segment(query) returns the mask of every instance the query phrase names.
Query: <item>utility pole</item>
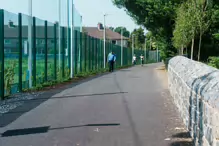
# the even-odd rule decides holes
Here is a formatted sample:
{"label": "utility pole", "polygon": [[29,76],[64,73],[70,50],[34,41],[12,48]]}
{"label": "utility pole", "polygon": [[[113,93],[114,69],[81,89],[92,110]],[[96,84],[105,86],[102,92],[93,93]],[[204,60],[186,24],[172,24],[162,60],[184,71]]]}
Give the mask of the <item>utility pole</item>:
{"label": "utility pole", "polygon": [[72,15],[71,28],[71,69],[70,67],[71,74],[71,78],[75,77],[74,76],[74,5],[73,1],[75,0],[72,0],[72,13],[71,11]]}
{"label": "utility pole", "polygon": [[106,31],[105,18],[107,15],[108,14],[104,14],[104,32],[103,30],[104,35],[103,33],[104,39],[104,68],[106,68]]}
{"label": "utility pole", "polygon": [[[70,8],[69,10],[70,2],[69,4],[70,0],[67,0],[67,51],[66,49],[67,52],[65,52],[69,55],[68,58],[69,60],[69,56],[72,56],[68,53],[69,48],[70,50],[69,45],[70,44],[69,39],[70,35],[69,34],[70,22],[70,18],[69,16],[70,12]],[[69,61],[67,61],[67,62],[70,67]]]}
{"label": "utility pole", "polygon": [[134,38],[135,34],[132,34],[132,58],[134,55]]}
{"label": "utility pole", "polygon": [[145,38],[145,56],[144,57],[146,61],[146,57],[147,45],[147,38]]}
{"label": "utility pole", "polygon": [[121,66],[123,66],[123,27],[121,30]]}
{"label": "utility pole", "polygon": [[59,0],[59,71],[61,71],[61,0]]}
{"label": "utility pole", "polygon": [[29,88],[32,88],[32,21],[33,21],[32,17],[33,19],[32,14],[32,0],[29,0],[28,3],[29,18],[28,21],[28,42],[29,46],[28,44],[29,52],[28,59],[28,63],[29,79]]}

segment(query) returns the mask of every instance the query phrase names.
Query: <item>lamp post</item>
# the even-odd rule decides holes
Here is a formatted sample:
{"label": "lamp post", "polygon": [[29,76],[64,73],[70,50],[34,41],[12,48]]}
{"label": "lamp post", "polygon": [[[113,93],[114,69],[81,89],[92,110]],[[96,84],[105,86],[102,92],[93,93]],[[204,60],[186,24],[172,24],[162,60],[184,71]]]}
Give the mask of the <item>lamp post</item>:
{"label": "lamp post", "polygon": [[59,0],[59,72],[61,69],[61,0]]}
{"label": "lamp post", "polygon": [[123,66],[123,28],[121,28],[121,66]]}
{"label": "lamp post", "polygon": [[32,88],[32,0],[29,0],[28,3],[29,18],[28,21],[28,42],[29,46],[28,44],[29,52],[28,59],[28,63],[29,79],[29,88]]}
{"label": "lamp post", "polygon": [[73,0],[72,1],[72,13],[71,11],[72,15],[72,16],[71,20],[72,18],[71,25],[71,68],[70,66],[71,74],[71,78],[75,77],[74,76],[74,46],[73,48],[74,40],[74,5]]}
{"label": "lamp post", "polygon": [[132,58],[134,55],[134,38],[135,34],[132,34]]}
{"label": "lamp post", "polygon": [[103,33],[104,39],[104,68],[106,68],[106,29],[105,22],[105,18],[107,15],[108,14],[104,14],[104,32],[103,30],[104,35]]}
{"label": "lamp post", "polygon": [[159,62],[158,49],[158,45],[156,49],[157,62]]}
{"label": "lamp post", "polygon": [[147,45],[147,38],[145,38],[145,57],[144,57],[146,61],[146,57]]}

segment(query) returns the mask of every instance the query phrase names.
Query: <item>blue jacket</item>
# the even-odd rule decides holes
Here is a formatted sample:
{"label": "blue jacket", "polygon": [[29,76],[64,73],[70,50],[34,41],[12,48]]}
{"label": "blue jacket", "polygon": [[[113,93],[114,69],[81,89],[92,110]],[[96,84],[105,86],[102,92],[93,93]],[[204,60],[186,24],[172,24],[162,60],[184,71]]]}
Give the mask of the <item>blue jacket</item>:
{"label": "blue jacket", "polygon": [[116,61],[116,56],[114,54],[110,53],[109,52],[108,58],[108,62],[112,61]]}

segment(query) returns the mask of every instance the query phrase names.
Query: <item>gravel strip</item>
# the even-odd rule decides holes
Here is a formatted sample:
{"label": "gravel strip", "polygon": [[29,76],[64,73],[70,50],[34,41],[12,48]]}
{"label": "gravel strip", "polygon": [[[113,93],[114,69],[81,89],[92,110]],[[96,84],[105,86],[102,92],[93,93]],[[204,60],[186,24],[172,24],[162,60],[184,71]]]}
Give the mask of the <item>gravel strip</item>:
{"label": "gravel strip", "polygon": [[0,102],[0,115],[3,114],[4,114],[24,104],[24,102],[35,98],[42,94],[44,92],[38,92],[36,93],[23,93],[10,96],[11,97],[5,100],[1,101]]}

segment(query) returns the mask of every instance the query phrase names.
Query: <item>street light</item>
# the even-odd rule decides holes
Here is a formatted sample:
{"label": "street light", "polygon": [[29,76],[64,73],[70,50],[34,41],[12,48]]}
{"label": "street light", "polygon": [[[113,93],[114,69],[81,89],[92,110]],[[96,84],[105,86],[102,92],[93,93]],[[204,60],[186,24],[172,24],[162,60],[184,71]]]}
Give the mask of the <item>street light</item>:
{"label": "street light", "polygon": [[147,45],[147,38],[145,38],[145,59],[146,61],[146,57]]}
{"label": "street light", "polygon": [[61,0],[59,0],[59,72],[61,69]]}
{"label": "street light", "polygon": [[32,0],[29,0],[28,3],[29,18],[28,21],[28,45],[29,43],[28,47],[29,45],[28,49],[29,47],[28,63],[29,79],[29,88],[32,88]]}
{"label": "street light", "polygon": [[104,32],[103,30],[104,35],[103,33],[104,39],[104,68],[106,68],[106,29],[105,22],[105,18],[107,15],[108,14],[104,14]]}
{"label": "street light", "polygon": [[71,78],[75,77],[74,76],[74,69],[73,71],[74,67],[74,57],[73,59],[74,55],[74,50],[73,46],[74,42],[74,5],[73,0],[72,1],[72,14],[71,29],[71,69],[70,67],[71,73]]}
{"label": "street light", "polygon": [[132,34],[132,58],[134,55],[134,38],[135,34]]}
{"label": "street light", "polygon": [[123,66],[123,28],[121,28],[121,66]]}

